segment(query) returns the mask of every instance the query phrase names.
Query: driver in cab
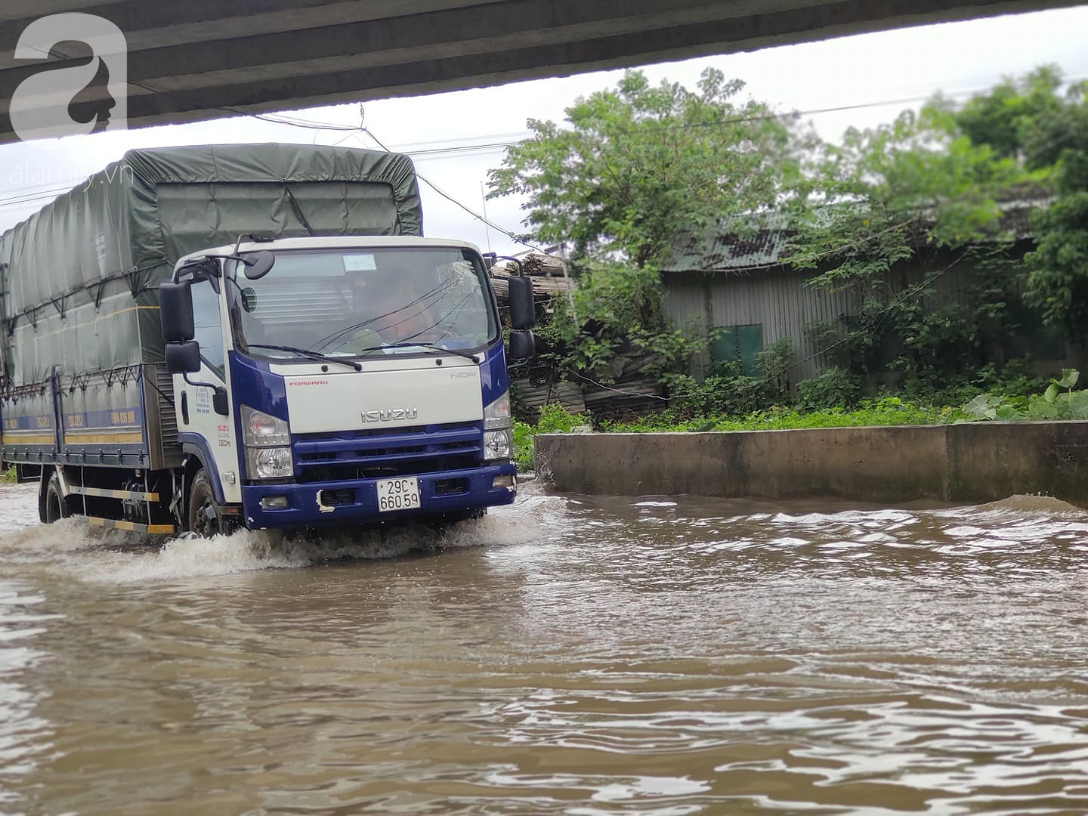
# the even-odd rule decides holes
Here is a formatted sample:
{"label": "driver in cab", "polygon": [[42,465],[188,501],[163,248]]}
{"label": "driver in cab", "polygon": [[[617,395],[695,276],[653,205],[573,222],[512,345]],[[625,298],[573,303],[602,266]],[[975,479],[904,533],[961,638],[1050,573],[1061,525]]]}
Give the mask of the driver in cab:
{"label": "driver in cab", "polygon": [[357,274],[351,282],[352,290],[353,312],[359,322],[343,334],[339,350],[359,353],[384,346],[415,342],[433,342],[438,336],[438,319],[433,310],[433,303],[437,299],[432,287],[427,287],[406,269],[392,268],[380,273],[371,272]]}

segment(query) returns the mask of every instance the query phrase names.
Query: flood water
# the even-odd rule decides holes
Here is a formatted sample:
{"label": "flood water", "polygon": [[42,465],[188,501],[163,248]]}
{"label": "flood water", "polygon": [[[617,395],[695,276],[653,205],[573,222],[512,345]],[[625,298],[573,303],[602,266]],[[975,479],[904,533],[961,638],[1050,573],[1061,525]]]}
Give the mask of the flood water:
{"label": "flood water", "polygon": [[391,537],[289,545],[264,534],[151,546],[115,534],[94,538],[73,524],[38,527],[33,489],[0,487],[0,812],[36,814],[689,813],[1082,813],[1088,810],[1088,514],[1048,499],[1022,498],[975,509],[850,510],[830,505],[768,506],[692,498],[648,500],[524,495],[517,505],[439,537],[417,529]]}

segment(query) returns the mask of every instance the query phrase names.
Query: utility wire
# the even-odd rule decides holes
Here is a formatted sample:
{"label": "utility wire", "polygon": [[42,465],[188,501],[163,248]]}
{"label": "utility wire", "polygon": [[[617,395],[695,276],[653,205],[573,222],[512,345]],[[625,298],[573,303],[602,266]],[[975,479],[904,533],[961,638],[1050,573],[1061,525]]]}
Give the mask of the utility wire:
{"label": "utility wire", "polygon": [[[127,83],[153,95],[172,97],[184,102],[272,124],[318,131],[342,132],[348,134],[338,145],[362,132],[368,133],[386,152],[393,152],[383,145],[366,127],[319,122],[282,114],[260,114],[225,105],[206,106],[189,95],[158,89],[138,80],[129,79]],[[933,94],[811,109],[777,114],[770,113],[726,118],[712,122],[666,126],[646,129],[652,131],[687,130],[726,126],[732,124],[773,120],[789,119],[899,104],[910,104],[933,99]],[[532,136],[518,141],[431,148],[405,152],[409,155],[423,157],[479,151],[503,150],[532,140]],[[539,248],[527,243],[515,234],[493,223],[444,192],[423,176],[418,177],[442,196],[470,214],[518,243],[540,252]],[[50,52],[37,48],[49,61],[58,62],[54,55],[64,60],[77,61],[73,57],[55,48]],[[942,93],[945,97],[971,95],[985,92],[989,87]],[[0,199],[0,208],[10,206],[14,199]],[[1069,84],[1082,81],[1085,77],[1076,77],[1065,80]],[[438,140],[429,144],[461,141],[461,139]],[[475,138],[498,138],[519,134],[498,134],[494,136]],[[44,200],[36,198],[25,203]]]}
{"label": "utility wire", "polygon": [[[441,196],[489,227],[501,233],[517,243],[527,247],[542,255],[548,255],[545,250],[521,238],[511,231],[493,222],[460,201],[417,172],[416,177]],[[372,139],[382,149],[387,152],[391,152],[365,125],[361,130]]]}

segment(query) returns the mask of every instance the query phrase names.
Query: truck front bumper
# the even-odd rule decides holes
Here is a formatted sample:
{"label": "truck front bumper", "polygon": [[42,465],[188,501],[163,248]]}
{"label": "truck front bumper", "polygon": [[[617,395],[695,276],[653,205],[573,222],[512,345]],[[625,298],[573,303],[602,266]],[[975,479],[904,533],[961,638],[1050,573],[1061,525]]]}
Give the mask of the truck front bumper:
{"label": "truck front bumper", "polygon": [[[516,498],[516,468],[512,463],[504,462],[472,469],[418,475],[421,504],[420,508],[404,511],[378,512],[377,479],[325,482],[248,485],[242,487],[245,526],[250,529],[278,529],[328,525],[366,524],[422,516],[430,516],[511,504]],[[268,509],[268,505],[281,497],[286,506],[279,509]],[[512,486],[496,486],[497,478],[501,483],[508,480]]]}

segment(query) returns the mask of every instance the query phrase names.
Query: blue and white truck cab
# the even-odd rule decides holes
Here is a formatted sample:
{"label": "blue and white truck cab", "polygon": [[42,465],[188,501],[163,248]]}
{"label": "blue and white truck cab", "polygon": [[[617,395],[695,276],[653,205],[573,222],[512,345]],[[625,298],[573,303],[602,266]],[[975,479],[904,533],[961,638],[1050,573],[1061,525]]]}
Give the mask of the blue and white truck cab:
{"label": "blue and white truck cab", "polygon": [[[317,237],[247,242],[185,257],[158,290],[167,369],[172,377],[177,438],[186,456],[199,460],[200,468],[186,467],[186,528],[207,536],[237,526],[259,529],[376,523],[410,516],[459,520],[514,501],[518,480],[513,463],[507,355],[496,297],[481,252],[467,243],[412,237]],[[511,287],[510,357],[523,360],[533,355],[531,281],[517,277]]]}
{"label": "blue and white truck cab", "polygon": [[532,284],[522,275],[510,280],[508,351],[491,278],[479,251],[468,243],[425,239],[417,176],[407,155],[311,145],[254,144],[135,150],[0,236],[0,463],[15,465],[19,481],[40,481],[39,510],[43,523],[76,516],[95,526],[154,534],[365,524],[405,518],[460,519],[514,500],[517,484],[511,454],[508,361],[527,359],[534,352]]}

